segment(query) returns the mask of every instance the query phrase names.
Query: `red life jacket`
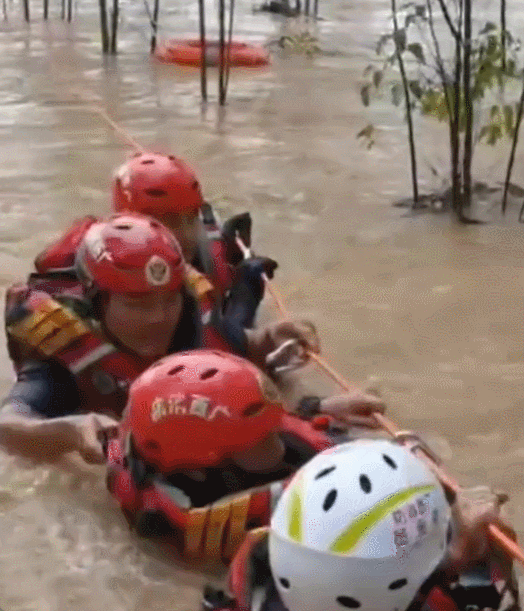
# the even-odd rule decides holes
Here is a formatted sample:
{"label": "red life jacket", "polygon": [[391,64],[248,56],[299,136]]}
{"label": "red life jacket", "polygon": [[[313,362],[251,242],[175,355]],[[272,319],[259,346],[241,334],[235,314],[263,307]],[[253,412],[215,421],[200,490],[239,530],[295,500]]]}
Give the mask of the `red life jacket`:
{"label": "red life jacket", "polygon": [[[123,444],[131,441],[111,440],[108,449],[108,488],[115,497],[131,525],[143,534],[151,534],[155,529],[145,523],[164,521],[169,528],[161,533],[163,538],[176,545],[178,552],[183,559],[211,562],[230,560],[251,528],[269,524],[272,511],[286,484],[285,480],[277,480],[262,486],[242,491],[238,490],[233,494],[203,507],[193,507],[188,495],[159,476],[154,474],[140,481],[145,468],[129,446],[124,449]],[[335,442],[328,432],[316,429],[314,422],[308,422],[288,413],[284,418],[282,431],[283,439],[293,446],[295,454],[304,453],[300,466],[315,454],[333,446]],[[213,487],[208,480],[202,486]]]}
{"label": "red life jacket", "polygon": [[215,287],[216,295],[218,302],[222,300],[226,293],[231,288],[232,280],[232,276],[231,267],[228,263],[226,253],[227,249],[221,231],[220,223],[217,215],[211,206],[207,206],[203,224],[205,232],[205,239],[203,243],[199,245],[199,255],[203,268],[204,272]]}
{"label": "red life jacket", "polygon": [[36,257],[34,262],[36,270],[42,274],[47,272],[52,269],[61,269],[73,267],[75,259],[75,254],[82,239],[87,231],[98,219],[93,216],[87,216],[78,220],[67,230],[65,234]]}
{"label": "red life jacket", "polygon": [[[83,286],[72,275],[60,274],[49,274],[44,276],[32,275],[27,285],[17,285],[7,290],[5,315],[9,354],[16,368],[26,359],[47,360],[51,359],[59,362],[74,375],[81,393],[83,409],[89,411],[110,411],[119,415],[125,406],[129,384],[149,366],[150,362],[117,347],[105,339],[97,324],[88,314],[90,305],[85,298]],[[228,345],[217,331],[208,324],[203,327],[202,347],[228,350]],[[85,312],[78,313],[83,308]]]}
{"label": "red life jacket", "polygon": [[[254,590],[264,588],[266,599],[271,598],[271,604],[267,607],[274,611],[286,611],[273,583],[268,565],[267,542],[269,529],[266,527],[253,530],[248,533],[230,565],[228,576],[228,594],[212,588],[206,588],[202,608],[208,611],[253,611]],[[507,585],[515,598],[515,590],[511,588],[513,577],[510,572],[504,570],[495,557],[487,559],[487,568],[483,563],[480,567],[483,574],[480,578],[475,570],[460,576],[457,582],[460,590],[461,581],[470,582],[469,590],[462,589],[459,595],[443,583],[432,587],[424,601],[421,602],[420,611],[459,611],[465,608],[471,603],[471,608],[484,608],[478,606],[479,600],[488,609],[500,609],[502,602],[500,591]],[[260,592],[258,592],[256,609],[267,608],[260,602]],[[264,566],[263,571],[264,575],[260,575],[261,562]],[[509,609],[506,602],[502,608]]]}

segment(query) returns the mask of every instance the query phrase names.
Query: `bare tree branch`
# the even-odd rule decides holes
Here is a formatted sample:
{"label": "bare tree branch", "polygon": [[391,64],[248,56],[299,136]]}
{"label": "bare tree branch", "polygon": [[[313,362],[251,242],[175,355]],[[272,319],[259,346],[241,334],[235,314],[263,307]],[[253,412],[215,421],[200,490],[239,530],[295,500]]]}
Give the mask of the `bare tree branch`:
{"label": "bare tree branch", "polygon": [[457,41],[461,41],[461,35],[459,30],[454,26],[445,3],[445,0],[438,0],[443,14],[449,28],[453,36]]}

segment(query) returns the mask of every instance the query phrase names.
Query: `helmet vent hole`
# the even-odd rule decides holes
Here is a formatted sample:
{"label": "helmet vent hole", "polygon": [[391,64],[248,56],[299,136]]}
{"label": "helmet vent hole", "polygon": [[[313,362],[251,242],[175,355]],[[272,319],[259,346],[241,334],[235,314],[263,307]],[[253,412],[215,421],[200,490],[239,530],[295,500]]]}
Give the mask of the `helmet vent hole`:
{"label": "helmet vent hole", "polygon": [[367,494],[371,492],[372,486],[369,477],[366,475],[360,475],[359,481],[362,491]]}
{"label": "helmet vent hole", "polygon": [[175,375],[181,372],[185,367],[184,365],[179,365],[169,371],[168,374],[169,375]]}
{"label": "helmet vent hole", "polygon": [[145,449],[149,451],[155,452],[159,452],[160,450],[160,446],[157,441],[151,440],[147,440],[144,444]]}
{"label": "helmet vent hole", "polygon": [[145,194],[151,197],[165,197],[167,194],[166,190],[160,189],[145,189]]}
{"label": "helmet vent hole", "polygon": [[133,227],[129,224],[125,224],[124,223],[116,225],[115,224],[115,229],[122,230],[129,230]]}
{"label": "helmet vent hole", "polygon": [[346,608],[350,608],[354,609],[359,608],[361,607],[361,603],[355,599],[351,597],[345,596],[340,596],[336,598],[336,600],[339,604],[340,605]]}
{"label": "helmet vent hole", "polygon": [[201,380],[206,380],[211,378],[217,374],[219,370],[215,368],[211,368],[202,373],[200,377]]}
{"label": "helmet vent hole", "polygon": [[408,581],[406,578],[402,578],[404,579],[400,579],[393,582],[388,586],[389,590],[397,590],[407,585]]}
{"label": "helmet vent hole", "polygon": [[321,471],[315,476],[315,480],[317,480],[333,472],[336,468],[336,466],[331,466],[333,467],[329,467]]}
{"label": "helmet vent hole", "polygon": [[383,454],[383,458],[386,463],[393,469],[397,469],[397,465],[393,459],[387,455]]}
{"label": "helmet vent hole", "polygon": [[169,155],[168,158],[169,159],[172,161],[176,161],[176,157],[173,155]]}
{"label": "helmet vent hole", "polygon": [[145,159],[141,161],[141,164],[146,165],[150,165],[155,163],[155,161],[156,160],[148,158],[150,159]]}
{"label": "helmet vent hole", "polygon": [[283,588],[288,589],[290,588],[290,583],[288,579],[284,578],[279,578],[279,581]]}
{"label": "helmet vent hole", "polygon": [[192,184],[192,189],[197,190],[199,189],[199,185],[198,181],[195,180]]}
{"label": "helmet vent hole", "polygon": [[262,402],[257,402],[249,405],[244,409],[243,414],[244,417],[253,417],[260,414],[264,409],[266,405]]}
{"label": "helmet vent hole", "polygon": [[336,489],[332,489],[326,496],[323,504],[323,508],[326,512],[330,510],[333,506],[336,500],[338,494]]}

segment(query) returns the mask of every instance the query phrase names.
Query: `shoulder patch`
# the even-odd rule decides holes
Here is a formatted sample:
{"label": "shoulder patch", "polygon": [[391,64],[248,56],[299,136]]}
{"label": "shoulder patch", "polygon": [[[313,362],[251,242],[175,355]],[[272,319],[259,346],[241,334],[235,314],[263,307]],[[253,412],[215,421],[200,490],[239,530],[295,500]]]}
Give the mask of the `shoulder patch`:
{"label": "shoulder patch", "polygon": [[187,263],[186,268],[186,284],[194,296],[199,300],[214,292],[214,287],[207,277]]}
{"label": "shoulder patch", "polygon": [[11,318],[7,326],[7,333],[9,338],[18,341],[26,347],[39,352],[46,356],[51,357],[79,338],[91,332],[88,326],[68,308],[50,297],[42,293],[33,293],[23,305],[16,319]]}

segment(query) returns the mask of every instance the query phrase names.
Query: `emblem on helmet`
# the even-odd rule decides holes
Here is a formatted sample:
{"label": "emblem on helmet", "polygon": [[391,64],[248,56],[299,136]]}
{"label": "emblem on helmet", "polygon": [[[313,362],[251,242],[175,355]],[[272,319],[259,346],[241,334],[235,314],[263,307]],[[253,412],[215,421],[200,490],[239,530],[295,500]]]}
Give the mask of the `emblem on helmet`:
{"label": "emblem on helmet", "polygon": [[151,257],[146,266],[145,272],[147,280],[152,286],[164,286],[170,281],[171,273],[170,267],[164,259],[156,255]]}

